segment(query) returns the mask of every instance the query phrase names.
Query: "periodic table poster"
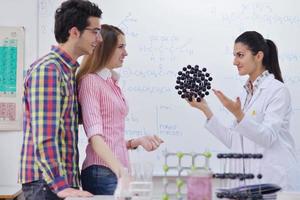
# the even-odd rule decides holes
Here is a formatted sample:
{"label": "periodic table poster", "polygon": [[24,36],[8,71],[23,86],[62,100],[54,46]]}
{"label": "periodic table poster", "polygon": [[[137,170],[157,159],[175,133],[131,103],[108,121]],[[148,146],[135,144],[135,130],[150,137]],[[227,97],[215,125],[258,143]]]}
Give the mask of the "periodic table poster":
{"label": "periodic table poster", "polygon": [[24,56],[24,27],[0,27],[0,131],[12,130],[21,130],[22,126],[22,90],[23,78]]}

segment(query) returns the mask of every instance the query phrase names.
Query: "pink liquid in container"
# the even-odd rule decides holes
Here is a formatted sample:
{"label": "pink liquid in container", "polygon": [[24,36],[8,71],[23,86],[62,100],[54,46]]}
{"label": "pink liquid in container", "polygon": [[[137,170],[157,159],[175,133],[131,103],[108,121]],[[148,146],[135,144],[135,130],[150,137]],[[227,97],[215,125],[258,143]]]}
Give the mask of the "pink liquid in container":
{"label": "pink liquid in container", "polygon": [[212,172],[208,170],[195,170],[189,174],[187,181],[187,199],[190,200],[211,200],[212,198]]}

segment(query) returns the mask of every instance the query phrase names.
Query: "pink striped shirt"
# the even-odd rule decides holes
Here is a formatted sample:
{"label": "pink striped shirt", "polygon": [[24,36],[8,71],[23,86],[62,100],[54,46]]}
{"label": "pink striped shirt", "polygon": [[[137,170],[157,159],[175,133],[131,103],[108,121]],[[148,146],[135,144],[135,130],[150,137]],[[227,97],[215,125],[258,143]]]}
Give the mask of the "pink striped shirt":
{"label": "pink striped shirt", "polygon": [[[83,77],[79,84],[78,93],[80,106],[81,105],[84,129],[88,139],[95,135],[99,135],[103,137],[104,141],[108,146],[116,157],[125,167],[129,166],[128,152],[124,136],[125,130],[125,118],[128,112],[128,106],[122,93],[121,90],[117,84],[119,77],[117,73],[106,68],[105,68],[96,74],[88,74]],[[93,151],[92,147],[89,143],[86,148],[86,157],[83,163],[82,170],[92,165],[102,165],[108,167],[106,163]]]}

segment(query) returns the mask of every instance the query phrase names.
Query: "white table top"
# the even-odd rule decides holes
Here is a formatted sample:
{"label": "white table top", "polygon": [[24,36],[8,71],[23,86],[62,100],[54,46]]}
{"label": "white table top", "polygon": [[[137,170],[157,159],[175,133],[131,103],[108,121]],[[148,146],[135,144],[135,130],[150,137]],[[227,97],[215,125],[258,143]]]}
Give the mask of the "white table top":
{"label": "white table top", "polygon": [[[114,200],[114,196],[100,195],[95,195],[95,196],[88,198],[73,197],[69,197],[64,200]],[[161,196],[157,197],[159,196],[155,197],[155,196],[151,199],[156,200],[161,200]]]}
{"label": "white table top", "polygon": [[88,198],[84,197],[86,198],[76,197],[69,197],[65,199],[67,200],[114,200],[114,198],[115,197],[111,196],[103,195],[105,196],[101,195],[95,195],[95,196]]}
{"label": "white table top", "polygon": [[0,198],[14,198],[18,196],[22,192],[21,187],[20,185],[11,186],[9,185],[0,185]]}
{"label": "white table top", "polygon": [[[300,192],[278,192],[277,195],[277,200],[300,200]],[[66,200],[114,200],[114,197],[112,196],[102,196],[96,195],[96,196],[89,198],[77,198],[79,197],[66,198]],[[152,198],[155,199],[162,199],[160,198]],[[212,198],[215,199],[215,197]]]}

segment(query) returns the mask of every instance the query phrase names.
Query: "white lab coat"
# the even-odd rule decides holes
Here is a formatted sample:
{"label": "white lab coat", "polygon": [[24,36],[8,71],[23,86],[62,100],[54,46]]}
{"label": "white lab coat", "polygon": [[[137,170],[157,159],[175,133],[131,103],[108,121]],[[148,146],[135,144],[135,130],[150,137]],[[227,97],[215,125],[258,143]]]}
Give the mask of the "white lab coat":
{"label": "white lab coat", "polygon": [[[289,127],[291,112],[291,100],[289,91],[280,81],[276,80],[271,73],[269,76],[264,79],[255,92],[249,104],[243,109],[245,114],[244,118],[239,123],[235,122],[231,128],[226,127],[214,116],[205,124],[206,128],[228,147],[232,152],[259,153],[263,153],[263,159],[259,162],[255,162],[257,166],[251,166],[252,170],[257,167],[263,176],[261,183],[273,183],[277,184],[287,191],[300,191],[300,165],[296,159],[293,139],[289,131]],[[242,105],[245,101],[246,95],[246,91],[240,96]]]}

